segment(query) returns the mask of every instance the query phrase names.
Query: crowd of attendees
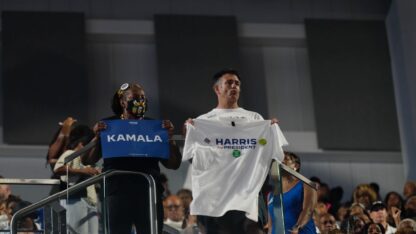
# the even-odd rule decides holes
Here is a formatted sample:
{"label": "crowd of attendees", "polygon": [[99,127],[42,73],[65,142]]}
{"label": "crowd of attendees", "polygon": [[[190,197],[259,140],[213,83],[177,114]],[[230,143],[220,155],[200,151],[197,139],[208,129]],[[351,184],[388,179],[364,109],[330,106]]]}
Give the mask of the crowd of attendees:
{"label": "crowd of attendees", "polygon": [[[10,230],[10,222],[12,217],[15,212],[24,207],[30,204],[28,201],[22,200],[19,196],[12,194],[12,191],[9,185],[4,184],[0,184],[0,234],[2,230]],[[21,232],[18,232],[22,234],[27,233],[24,231],[31,231],[40,229],[39,219],[39,215],[35,212],[28,215],[24,217],[18,221],[17,226]],[[0,178],[4,178],[1,174]]]}
{"label": "crowd of attendees", "polygon": [[[319,188],[317,192],[317,203],[314,209],[313,218],[317,233],[354,233],[358,234],[375,233],[390,234],[394,233],[403,234],[416,233],[416,181],[410,181],[405,183],[401,192],[392,191],[387,193],[383,199],[380,194],[380,189],[377,183],[358,184],[351,195],[344,194],[341,185],[332,188],[317,177],[312,177],[311,180],[319,184]],[[182,189],[173,194],[169,189],[168,180],[163,174],[160,178],[165,191],[163,195],[164,223],[181,233],[191,234],[203,231],[198,229],[196,216],[190,215],[189,206],[192,200],[192,190]],[[60,157],[71,144],[81,147],[90,141],[90,137],[83,141],[88,132],[83,131],[79,132],[73,131],[75,120],[69,117],[65,120],[50,144],[47,160],[54,172],[53,179],[62,176],[57,167]],[[8,230],[10,226],[10,220],[14,212],[30,203],[13,194],[9,186],[0,184],[0,230]],[[69,175],[92,176],[100,172],[84,166],[80,163],[69,165],[74,169],[69,171]],[[38,230],[40,225],[36,225],[37,214],[26,216],[19,224],[20,230]],[[67,188],[65,187],[55,189],[52,193]],[[88,191],[86,191],[84,198],[88,198]]]}
{"label": "crowd of attendees", "polygon": [[[405,182],[402,193],[392,191],[387,193],[383,199],[379,192],[379,187],[376,183],[360,184],[356,187],[351,195],[351,200],[345,202],[341,202],[344,195],[342,187],[338,187],[331,188],[316,177],[310,178],[320,185],[318,191],[318,201],[314,211],[313,218],[318,233],[326,234],[329,233],[354,233],[358,234],[375,233],[390,234],[394,233],[401,234],[416,234],[416,182],[412,181]],[[188,189],[181,189],[175,193],[170,192],[166,179],[165,190],[166,188],[165,197],[163,201],[164,213],[164,223],[175,229],[180,233],[192,234],[199,233],[196,217],[189,214],[189,206],[192,200],[192,191]],[[19,196],[13,195],[8,185],[0,185],[0,230],[6,230],[10,228],[9,225],[11,217],[16,210],[28,204],[27,202],[22,200]],[[22,229],[35,230],[38,228],[35,221],[37,215],[32,215],[25,218],[19,225]]]}
{"label": "crowd of attendees", "polygon": [[416,183],[412,181],[405,182],[402,194],[392,191],[387,193],[384,198],[380,196],[379,187],[376,183],[362,184],[357,185],[352,194],[350,201],[342,203],[343,191],[341,187],[337,187],[330,189],[330,187],[316,178],[311,178],[321,185],[318,191],[318,202],[313,217],[318,233],[378,233],[389,234],[396,233],[400,234],[407,233],[416,233]]}
{"label": "crowd of attendees", "polygon": [[[379,194],[379,187],[376,183],[362,184],[358,185],[354,190],[350,201],[342,202],[343,195],[343,189],[339,186],[332,188],[315,177],[310,178],[320,184],[318,191],[318,202],[314,210],[313,219],[318,233],[326,234],[331,233],[344,233],[363,234],[372,233],[391,234],[395,233],[400,234],[416,234],[416,182],[410,181],[405,183],[402,193],[393,191],[386,194],[384,198]],[[171,194],[166,197],[163,202],[165,214],[165,224],[175,228],[183,233],[198,233],[196,222],[196,217],[189,214],[189,205],[192,198],[192,192],[187,189],[181,189],[175,194]]]}

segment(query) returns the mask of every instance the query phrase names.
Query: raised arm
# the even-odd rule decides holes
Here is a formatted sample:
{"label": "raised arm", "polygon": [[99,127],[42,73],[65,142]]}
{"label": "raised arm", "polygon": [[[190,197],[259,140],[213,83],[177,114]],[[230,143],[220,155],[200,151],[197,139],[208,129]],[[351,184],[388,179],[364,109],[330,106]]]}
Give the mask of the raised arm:
{"label": "raised arm", "polygon": [[49,164],[50,164],[52,168],[52,170],[54,165],[57,161],[60,155],[65,151],[72,125],[77,121],[71,117],[67,117],[63,122],[61,127],[56,138],[51,144],[48,149],[47,158]]}
{"label": "raised arm", "polygon": [[182,160],[182,155],[176,143],[177,142],[172,139],[172,137],[174,133],[174,127],[170,120],[163,120],[162,125],[162,127],[168,130],[169,137],[170,151],[170,155],[169,159],[165,160],[161,160],[162,165],[167,168],[169,169],[173,169],[175,170],[179,168]]}
{"label": "raised arm", "polygon": [[96,163],[102,156],[101,148],[100,143],[100,132],[108,127],[106,125],[103,121],[99,121],[94,125],[93,130],[95,134],[95,137],[91,140],[96,142],[95,146],[91,148],[91,149],[81,156],[81,162],[85,165],[92,165]]}

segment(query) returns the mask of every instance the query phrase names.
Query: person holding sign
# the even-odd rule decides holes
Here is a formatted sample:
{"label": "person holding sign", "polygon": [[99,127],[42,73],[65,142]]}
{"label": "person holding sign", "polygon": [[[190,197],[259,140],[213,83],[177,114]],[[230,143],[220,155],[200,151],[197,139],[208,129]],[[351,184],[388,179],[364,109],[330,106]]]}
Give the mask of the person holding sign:
{"label": "person holding sign", "polygon": [[213,110],[194,119],[188,119],[185,123],[186,136],[183,152],[183,160],[192,160],[191,173],[193,200],[190,206],[190,215],[197,215],[198,226],[203,233],[214,234],[218,233],[229,234],[254,234],[265,233],[263,229],[267,218],[267,211],[261,212],[259,205],[265,209],[265,204],[259,193],[267,175],[272,159],[283,161],[283,155],[282,146],[288,144],[277,124],[277,119],[264,120],[260,114],[240,108],[238,104],[241,83],[239,73],[231,68],[221,71],[214,75],[214,82],[213,89],[217,96],[218,104]]}
{"label": "person holding sign", "polygon": [[[179,168],[182,156],[175,142],[171,138],[173,134],[174,127],[170,120],[156,121],[144,116],[148,108],[148,104],[143,87],[138,84],[124,83],[113,96],[112,109],[115,115],[98,122],[93,128],[96,135],[97,145],[87,154],[82,159],[84,163],[91,164],[103,157],[104,165],[103,170],[120,170],[140,172],[151,175],[156,180],[157,194],[157,201],[158,231],[162,234],[163,220],[163,211],[162,198],[163,188],[161,184],[159,162],[168,169],[175,169]],[[148,213],[149,202],[146,187],[138,176],[126,175],[107,178],[107,203],[110,233],[123,234],[131,234],[132,224],[136,229],[137,233],[150,233],[149,212]]]}

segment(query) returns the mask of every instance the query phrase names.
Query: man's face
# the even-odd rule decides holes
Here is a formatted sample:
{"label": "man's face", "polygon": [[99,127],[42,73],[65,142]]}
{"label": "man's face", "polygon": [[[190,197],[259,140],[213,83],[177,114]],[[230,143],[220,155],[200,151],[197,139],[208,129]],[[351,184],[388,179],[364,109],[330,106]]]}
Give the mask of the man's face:
{"label": "man's face", "polygon": [[217,82],[214,86],[214,89],[216,93],[219,98],[224,99],[231,102],[237,102],[239,98],[240,90],[240,81],[236,75],[230,74],[224,74]]}
{"label": "man's face", "polygon": [[383,209],[380,209],[373,211],[370,212],[370,217],[373,221],[375,223],[382,223],[386,221],[387,219],[387,212],[385,208],[381,208]]}

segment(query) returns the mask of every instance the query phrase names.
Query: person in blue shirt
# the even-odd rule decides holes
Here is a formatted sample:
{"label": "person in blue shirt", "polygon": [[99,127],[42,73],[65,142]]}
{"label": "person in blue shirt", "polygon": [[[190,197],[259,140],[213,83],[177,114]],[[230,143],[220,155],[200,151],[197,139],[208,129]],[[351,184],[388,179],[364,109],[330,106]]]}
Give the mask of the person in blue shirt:
{"label": "person in blue shirt", "polygon": [[[284,171],[282,171],[283,212],[284,218],[285,233],[296,234],[316,234],[316,228],[313,221],[312,216],[314,208],[317,202],[317,192],[313,189],[295,177]],[[291,152],[285,152],[284,162],[281,162],[299,173],[301,165],[300,158],[295,154]],[[273,193],[268,195],[268,207],[272,222],[272,233],[275,233],[276,226],[274,222],[275,218],[273,211],[273,202],[276,202],[280,199],[274,199]]]}

